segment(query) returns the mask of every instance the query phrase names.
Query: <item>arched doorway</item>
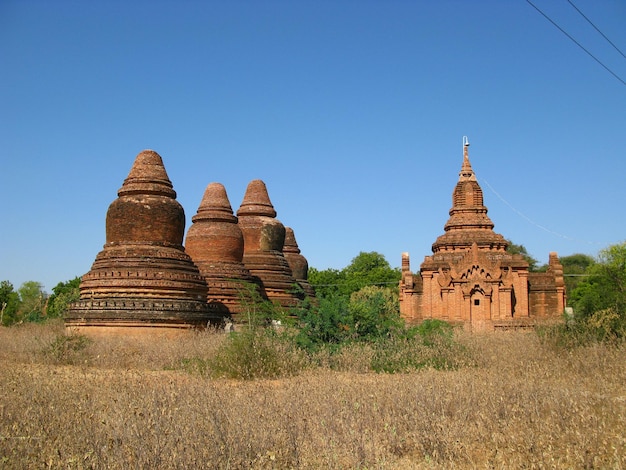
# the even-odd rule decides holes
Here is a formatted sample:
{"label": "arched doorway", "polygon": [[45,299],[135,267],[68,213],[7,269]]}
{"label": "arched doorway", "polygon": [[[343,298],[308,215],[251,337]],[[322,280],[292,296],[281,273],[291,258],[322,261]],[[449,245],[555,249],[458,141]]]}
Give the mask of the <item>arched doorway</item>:
{"label": "arched doorway", "polygon": [[479,324],[490,319],[488,300],[483,289],[477,283],[470,293],[470,321],[472,324],[477,323]]}

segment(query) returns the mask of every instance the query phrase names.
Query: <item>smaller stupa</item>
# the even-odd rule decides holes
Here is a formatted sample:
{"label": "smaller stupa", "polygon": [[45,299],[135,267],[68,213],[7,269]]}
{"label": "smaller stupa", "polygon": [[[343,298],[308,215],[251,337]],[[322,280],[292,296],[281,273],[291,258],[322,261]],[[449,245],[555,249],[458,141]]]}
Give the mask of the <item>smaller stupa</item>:
{"label": "smaller stupa", "polygon": [[315,292],[308,280],[308,260],[302,255],[296,240],[294,232],[292,228],[286,226],[286,235],[283,249],[283,253],[292,271],[294,277],[306,296],[313,300],[315,297]]}
{"label": "smaller stupa", "polygon": [[93,332],[97,326],[112,332],[111,327],[131,327],[138,331],[140,327],[173,327],[182,328],[206,326],[210,321],[220,321],[219,317],[211,313],[207,304],[207,284],[182,245],[185,223],[185,216],[159,154],[147,149],[138,155],[115,200],[109,206],[106,218],[106,242],[101,252],[97,255],[90,271],[82,277],[80,285],[80,300],[72,305],[66,320],[66,327],[77,329],[90,328]]}
{"label": "smaller stupa", "polygon": [[252,276],[243,263],[244,247],[244,238],[236,216],[234,214],[224,186],[216,182],[208,184],[196,215],[192,219],[192,224],[187,233],[185,244],[185,249],[198,267],[208,286],[208,303],[212,311],[231,317],[236,320],[236,316],[242,312],[251,289],[261,293],[260,281]]}
{"label": "smaller stupa", "polygon": [[267,298],[286,308],[297,306],[305,295],[297,289],[297,282],[283,253],[283,248],[285,240],[285,227],[276,217],[276,212],[270,200],[265,183],[261,180],[254,180],[249,183],[241,205],[237,213],[244,238],[244,251],[243,262],[252,274],[260,279]]}

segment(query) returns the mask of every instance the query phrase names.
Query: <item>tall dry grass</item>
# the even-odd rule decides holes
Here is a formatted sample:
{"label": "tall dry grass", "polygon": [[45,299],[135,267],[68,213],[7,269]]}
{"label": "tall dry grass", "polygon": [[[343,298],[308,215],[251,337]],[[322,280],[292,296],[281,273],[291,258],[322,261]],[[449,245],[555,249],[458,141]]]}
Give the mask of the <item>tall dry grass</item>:
{"label": "tall dry grass", "polygon": [[189,358],[211,358],[225,338],[221,334],[202,333],[174,339],[147,339],[101,338],[51,354],[62,330],[61,323],[0,329],[0,468],[622,468],[626,467],[626,369],[624,346],[595,345],[569,351],[552,349],[541,344],[534,333],[512,332],[458,338],[466,347],[458,352],[467,355],[457,370],[439,371],[430,368],[411,373],[390,375],[368,372],[359,354],[375,354],[369,349],[356,346],[322,365],[304,370],[300,375],[278,380],[232,381],[184,371]]}

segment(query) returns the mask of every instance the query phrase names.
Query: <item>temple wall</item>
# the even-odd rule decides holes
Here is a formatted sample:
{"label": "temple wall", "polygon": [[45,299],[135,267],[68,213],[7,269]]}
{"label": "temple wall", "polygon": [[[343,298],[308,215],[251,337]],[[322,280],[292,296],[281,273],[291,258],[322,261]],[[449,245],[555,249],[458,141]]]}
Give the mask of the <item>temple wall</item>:
{"label": "temple wall", "polygon": [[530,273],[529,278],[529,290],[530,314],[534,317],[553,317],[558,316],[563,312],[565,305],[565,292],[564,287],[558,286],[555,280],[555,276],[549,273]]}
{"label": "temple wall", "polygon": [[427,319],[439,319],[453,323],[464,323],[470,325],[474,330],[489,329],[495,324],[517,323],[524,320],[554,318],[560,316],[565,304],[565,288],[558,285],[558,280],[553,273],[529,273],[524,270],[512,270],[512,283],[508,286],[496,283],[489,284],[492,289],[490,294],[476,293],[469,295],[463,292],[463,283],[457,283],[442,288],[438,281],[440,272],[428,271],[415,274],[404,272],[400,285],[400,313],[407,323],[414,324]]}

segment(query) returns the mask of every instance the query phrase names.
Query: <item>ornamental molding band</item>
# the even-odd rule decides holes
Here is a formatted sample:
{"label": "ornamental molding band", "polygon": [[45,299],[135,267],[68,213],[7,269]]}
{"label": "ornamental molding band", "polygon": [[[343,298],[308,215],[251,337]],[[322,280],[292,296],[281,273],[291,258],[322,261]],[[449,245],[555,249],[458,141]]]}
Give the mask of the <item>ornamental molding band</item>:
{"label": "ornamental molding band", "polygon": [[[79,300],[71,305],[65,320],[67,329],[89,332],[133,331],[199,328],[236,320],[243,310],[242,297],[252,289],[259,294],[254,299],[280,298],[282,306],[296,306],[304,296],[288,293],[297,282],[283,253],[286,229],[275,218],[276,213],[267,196],[264,182],[257,180],[253,185],[253,194],[245,194],[242,214],[253,219],[254,235],[248,234],[247,240],[238,219],[233,212],[224,187],[218,183],[208,184],[183,246],[185,216],[159,154],[150,149],[139,153],[115,200],[110,204],[106,216],[106,241],[89,271],[81,279]],[[300,271],[298,282],[306,281],[309,267],[304,258],[304,270]],[[244,255],[247,250],[254,254],[248,260],[255,272],[245,264]],[[307,295],[314,297],[313,289],[308,289]],[[245,231],[251,232],[249,221]]]}
{"label": "ornamental molding band", "polygon": [[529,326],[541,321],[560,318],[565,306],[565,290],[563,278],[563,270],[556,253],[550,253],[548,269],[545,273],[529,272],[529,266],[522,255],[506,252],[509,242],[501,235],[493,231],[494,225],[487,214],[488,210],[483,201],[483,193],[470,163],[468,139],[463,137],[463,157],[459,179],[453,191],[449,218],[444,227],[444,234],[438,237],[432,246],[432,256],[426,256],[417,273],[411,273],[409,253],[402,253],[402,275],[400,283],[400,308],[402,317],[410,323],[418,323],[426,319],[438,319],[463,324],[469,329],[478,330]]}

